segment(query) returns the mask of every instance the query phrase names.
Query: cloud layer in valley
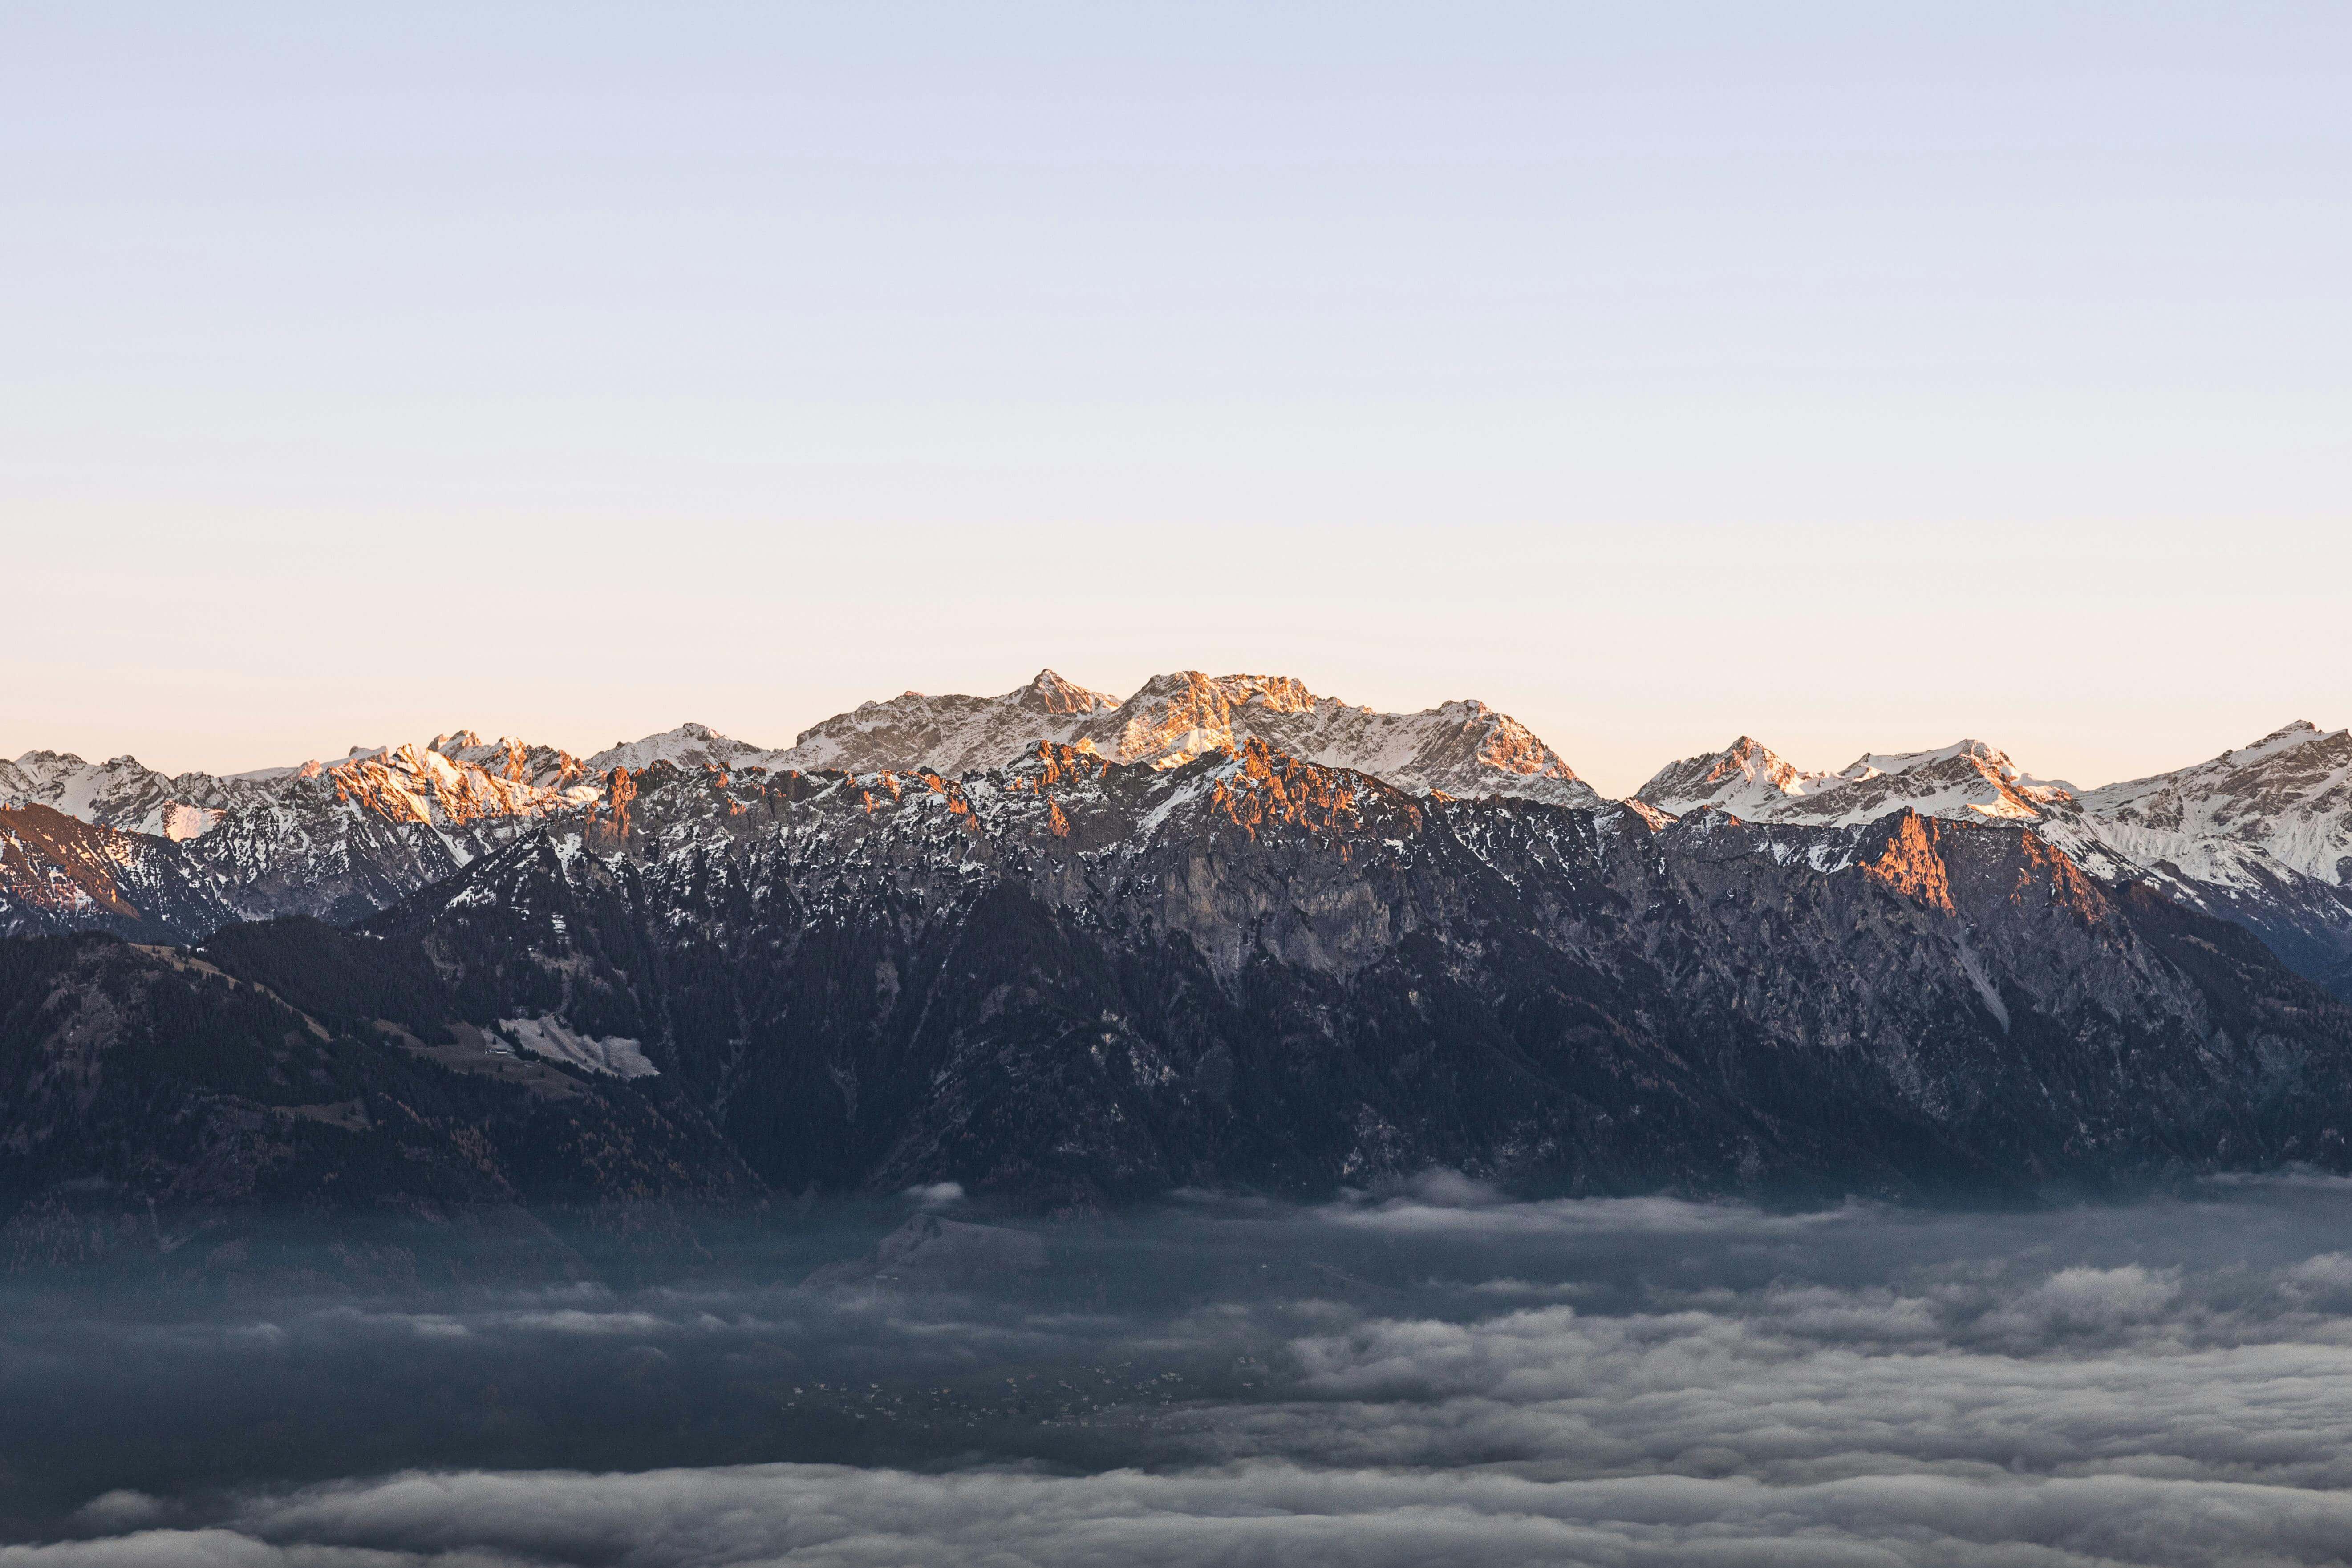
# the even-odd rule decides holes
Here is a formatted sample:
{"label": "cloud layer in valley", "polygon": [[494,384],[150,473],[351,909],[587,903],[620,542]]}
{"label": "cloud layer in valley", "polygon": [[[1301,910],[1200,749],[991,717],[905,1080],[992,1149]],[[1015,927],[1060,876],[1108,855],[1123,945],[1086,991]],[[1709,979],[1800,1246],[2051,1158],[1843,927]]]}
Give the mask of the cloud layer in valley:
{"label": "cloud layer in valley", "polygon": [[[2352,1557],[2352,1185],[2294,1180],[2218,1184],[2132,1205],[1990,1216],[1854,1207],[1798,1215],[1659,1200],[1505,1205],[1459,1181],[1311,1212],[1209,1201],[1133,1224],[1049,1234],[1053,1266],[948,1291],[772,1282],[736,1249],[725,1268],[658,1287],[289,1294],[263,1285],[172,1312],[19,1303],[0,1393],[71,1454],[58,1395],[76,1392],[96,1429],[140,1395],[164,1453],[208,1440],[224,1458],[203,1474],[120,1450],[54,1477],[0,1566],[157,1562],[274,1564],[1192,1563],[2321,1563]],[[362,1411],[389,1437],[300,1460],[299,1439]]]}

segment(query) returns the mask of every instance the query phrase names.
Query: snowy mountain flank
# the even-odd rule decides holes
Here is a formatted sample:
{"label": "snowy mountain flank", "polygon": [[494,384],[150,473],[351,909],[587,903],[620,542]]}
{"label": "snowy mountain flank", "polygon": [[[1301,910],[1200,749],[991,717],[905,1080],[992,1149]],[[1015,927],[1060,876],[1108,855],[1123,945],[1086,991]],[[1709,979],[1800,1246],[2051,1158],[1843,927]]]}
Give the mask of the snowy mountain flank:
{"label": "snowy mountain flank", "polygon": [[1075,1215],[1204,1185],[1308,1195],[1397,1181],[1436,1163],[1528,1194],[1729,1192],[1911,1200],[2299,1163],[2351,1172],[2352,1010],[2286,971],[2254,936],[2133,882],[2104,883],[2019,823],[1937,821],[1904,809],[1861,826],[1748,824],[1706,810],[1656,825],[1635,809],[1423,795],[1278,754],[1255,739],[1166,768],[1118,763],[1064,743],[972,774],[616,767],[592,815],[544,824],[351,926],[293,919],[227,926],[195,950],[78,935],[0,943],[0,1259],[215,1223],[232,1203],[441,1215],[466,1207],[616,1202],[635,1227],[669,1211],[957,1184],[976,1201]]}
{"label": "snowy mountain flank", "polygon": [[1314,694],[1290,678],[1180,672],[1155,678],[1124,701],[1075,685],[1046,670],[1020,689],[993,698],[906,694],[825,720],[781,750],[740,742],[693,722],[578,760],[562,749],[457,729],[422,744],[358,749],[335,763],[314,761],[233,775],[165,774],[125,755],[100,763],[42,750],[0,764],[0,934],[100,926],[142,937],[193,936],[228,921],[300,914],[354,921],[542,825],[591,813],[615,772],[633,775],[658,763],[687,770],[886,773],[928,768],[952,776],[1009,764],[1046,743],[1161,770],[1259,740],[1293,757],[1367,773],[1418,795],[1505,795],[1590,808],[1601,798],[1519,721],[1467,700],[1410,714],[1384,714]]}
{"label": "snowy mountain flank", "polygon": [[1323,1194],[1444,1164],[1533,1194],[1744,1191],[1910,1197],[2303,1164],[2352,1173],[2352,736],[2298,724],[2191,768],[2093,790],[2034,777],[1978,740],[1808,773],[1752,740],[1665,768],[1629,802],[1603,801],[1523,724],[1472,700],[1398,715],[1347,705],[1284,677],[1164,674],[1119,700],[1046,673],[1001,697],[904,695],[835,716],[771,750],[690,724],[589,756],[468,732],[224,778],[28,752],[0,780],[0,1261],[284,1196],[423,1215],[457,1205],[610,1201],[732,1206],[814,1191],[887,1194],[953,1181],[976,1195],[1078,1214],[1193,1184]]}
{"label": "snowy mountain flank", "polygon": [[197,934],[228,921],[296,914],[357,920],[549,818],[578,814],[603,793],[567,753],[508,740],[487,743],[463,730],[419,745],[358,750],[333,764],[315,762],[225,777],[195,773],[167,776],[126,755],[96,764],[69,754],[37,751],[0,765],[0,934],[97,925],[143,937]]}
{"label": "snowy mountain flank", "polygon": [[[530,831],[587,819],[612,794],[612,780],[663,764],[689,773],[976,775],[1034,756],[1042,744],[1160,772],[1257,743],[1281,756],[1370,777],[1416,796],[1517,799],[1591,811],[1607,804],[1553,750],[1518,721],[1475,700],[1454,700],[1414,713],[1384,713],[1319,695],[1285,675],[1164,673],[1121,700],[1047,671],[1002,696],[901,694],[831,717],[772,749],[689,723],[580,758],[551,746],[455,730],[425,743],[353,750],[343,758],[226,776],[161,773],[125,755],[100,763],[42,750],[0,763],[0,932],[106,924],[128,931],[198,933],[224,921],[294,913],[356,920]],[[2086,790],[2031,775],[1996,748],[1973,739],[1927,752],[1865,754],[1834,773],[1801,771],[1751,738],[1664,767],[1626,803],[1654,829],[1702,810],[1757,823],[1852,828],[1906,810],[1934,820],[2023,826],[2102,879],[2145,881],[2197,908],[2255,930],[2294,969],[2352,997],[2352,735],[2299,722],[2213,760],[2152,777]]]}
{"label": "snowy mountain flank", "polygon": [[2292,967],[2352,997],[2352,731],[2324,731],[2301,721],[2205,763],[2146,778],[2086,790],[2027,775],[1999,750],[1973,739],[1926,752],[1865,755],[1838,773],[1802,773],[1745,735],[1722,752],[1668,764],[1633,797],[1668,816],[1711,809],[1751,822],[1855,826],[1903,808],[1944,820],[2018,822],[2105,879],[2147,880],[2191,905],[2256,930]]}
{"label": "snowy mountain flank", "polygon": [[223,777],[196,772],[168,776],[126,755],[94,764],[70,753],[36,751],[0,764],[0,808],[40,805],[95,826],[184,841],[209,834],[231,811],[282,805],[330,795],[383,819],[448,825],[492,817],[540,815],[575,803],[562,793],[586,777],[582,764],[560,751],[505,739],[486,745],[471,731],[459,731],[421,745],[352,751],[334,764],[316,761]]}
{"label": "snowy mountain flank", "polygon": [[1709,806],[1750,820],[1794,821],[1839,826],[1866,822],[1906,805],[1928,816],[2035,822],[2052,804],[2068,798],[2069,786],[2032,780],[2000,752],[1978,740],[1964,740],[1937,750],[1912,753],[1866,754],[1838,773],[1801,773],[1753,739],[1743,736],[1722,752],[1668,764],[1642,787],[1635,797],[1672,816]]}
{"label": "snowy mountain flank", "polygon": [[592,772],[668,761],[678,765],[877,773],[928,768],[951,778],[1011,763],[1044,743],[1065,745],[1116,762],[1168,768],[1255,740],[1299,760],[1361,772],[1408,791],[1458,795],[1500,795],[1570,805],[1595,806],[1601,797],[1523,724],[1475,700],[1455,700],[1413,714],[1383,713],[1315,694],[1291,677],[1179,672],[1154,677],[1125,701],[1068,682],[1049,668],[1021,689],[992,698],[908,692],[833,717],[798,735],[792,748],[762,752],[695,725],[609,749],[587,760]]}

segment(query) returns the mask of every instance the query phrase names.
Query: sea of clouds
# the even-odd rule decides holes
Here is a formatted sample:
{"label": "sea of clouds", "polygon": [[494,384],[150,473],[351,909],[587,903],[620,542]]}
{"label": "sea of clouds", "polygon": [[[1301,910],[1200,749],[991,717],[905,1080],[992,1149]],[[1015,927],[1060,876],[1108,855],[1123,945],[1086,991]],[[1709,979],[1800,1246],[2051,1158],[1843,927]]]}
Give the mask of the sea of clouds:
{"label": "sea of clouds", "polygon": [[1660,1199],[1515,1204],[1443,1174],[1412,1190],[1306,1210],[1203,1197],[1148,1216],[1046,1230],[1051,1265],[932,1281],[916,1265],[802,1286],[813,1259],[856,1257],[898,1216],[840,1216],[707,1250],[646,1281],[368,1288],[252,1279],[197,1290],[14,1286],[0,1302],[0,1406],[11,1539],[0,1564],[469,1565],[1387,1563],[1804,1564],[2306,1564],[2352,1561],[2352,1183],[2297,1178],[2209,1184],[2159,1198],[1998,1215],[1853,1206],[1801,1214]]}

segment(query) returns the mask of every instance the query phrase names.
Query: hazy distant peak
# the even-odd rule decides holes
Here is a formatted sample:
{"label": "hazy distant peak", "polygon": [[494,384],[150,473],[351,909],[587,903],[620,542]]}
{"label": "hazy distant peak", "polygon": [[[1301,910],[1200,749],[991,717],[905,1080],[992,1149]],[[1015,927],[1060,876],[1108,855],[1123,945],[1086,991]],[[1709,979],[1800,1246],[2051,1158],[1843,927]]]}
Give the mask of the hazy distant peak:
{"label": "hazy distant peak", "polygon": [[733,767],[831,769],[863,774],[929,767],[950,777],[1010,763],[1043,742],[1073,746],[1117,762],[1168,767],[1255,739],[1303,760],[1369,773],[1410,790],[1460,795],[1502,794],[1590,806],[1600,799],[1550,748],[1515,721],[1474,700],[1454,700],[1416,714],[1384,714],[1317,694],[1293,676],[1250,673],[1213,676],[1192,669],[1155,674],[1124,700],[1079,685],[1046,668],[1022,688],[993,697],[911,692],[861,704],[802,731],[791,747],[771,752],[700,733],[697,725],[611,749],[588,760],[591,769],[644,766],[656,756]]}
{"label": "hazy distant peak", "polygon": [[1085,713],[1116,708],[1118,700],[1107,694],[1086,689],[1067,680],[1049,668],[1039,671],[1024,691],[1017,694],[1025,704],[1038,710],[1051,714]]}
{"label": "hazy distant peak", "polygon": [[1801,773],[1754,738],[1743,734],[1723,751],[1689,757],[1663,768],[1636,792],[1635,798],[1661,811],[1676,816],[1710,806],[1743,817],[1768,816],[1780,797],[1801,795],[1829,775]]}
{"label": "hazy distant peak", "polygon": [[729,737],[707,725],[690,721],[634,742],[620,742],[585,759],[583,768],[586,773],[604,773],[616,767],[635,771],[659,761],[691,769],[708,765],[726,769],[761,763],[773,754],[761,747]]}

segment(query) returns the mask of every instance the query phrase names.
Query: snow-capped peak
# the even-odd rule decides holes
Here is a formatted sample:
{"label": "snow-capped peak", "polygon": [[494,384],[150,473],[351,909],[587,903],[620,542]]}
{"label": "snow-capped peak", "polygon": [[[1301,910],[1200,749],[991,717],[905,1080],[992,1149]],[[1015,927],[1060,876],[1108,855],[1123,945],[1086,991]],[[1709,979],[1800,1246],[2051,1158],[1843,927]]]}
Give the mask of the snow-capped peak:
{"label": "snow-capped peak", "polygon": [[2104,837],[2143,866],[2168,865],[2197,879],[2233,885],[2258,883],[2264,869],[2291,871],[2338,888],[2352,887],[2352,731],[2322,731],[2307,721],[2296,721],[2249,745],[2231,749],[2204,763],[2079,793],[2079,803]]}
{"label": "snow-capped peak", "polygon": [[1024,700],[1039,710],[1054,714],[1075,713],[1082,714],[1108,710],[1117,706],[1117,699],[1071,683],[1050,668],[1041,670],[1033,679],[1024,695]]}
{"label": "snow-capped peak", "polygon": [[693,770],[707,765],[727,770],[750,765],[764,765],[776,754],[764,748],[732,739],[702,723],[688,722],[668,731],[633,742],[619,742],[585,759],[584,769],[589,773],[604,773],[618,766],[634,772],[661,761]]}
{"label": "snow-capped peak", "polygon": [[2028,827],[2103,876],[2145,876],[2208,910],[2251,924],[2333,985],[2352,982],[2352,731],[2324,731],[2300,720],[2200,764],[2089,790],[2027,773],[1999,750],[1974,739],[1916,753],[1868,753],[1834,775],[1782,774],[1778,759],[1744,739],[1722,753],[1671,764],[1643,788],[1639,800],[1680,814],[1710,805],[1754,819],[1849,826],[1907,806],[1927,816],[2012,822]]}
{"label": "snow-capped peak", "polygon": [[587,770],[577,759],[557,747],[537,745],[507,736],[484,743],[475,731],[463,729],[436,737],[428,750],[459,763],[473,763],[498,778],[558,790],[572,786],[586,776]]}
{"label": "snow-capped peak", "polygon": [[1827,782],[1836,782],[1831,775],[1801,773],[1751,737],[1743,735],[1720,752],[1694,756],[1665,766],[1637,791],[1634,798],[1663,812],[1679,816],[1708,805],[1744,818],[1768,819],[1783,800],[1810,793]]}
{"label": "snow-capped peak", "polygon": [[1194,670],[1156,675],[1125,700],[1074,684],[1048,668],[1014,691],[990,698],[911,693],[860,705],[802,731],[792,747],[771,752],[723,740],[694,725],[590,758],[591,769],[642,765],[657,755],[677,762],[706,760],[723,767],[833,769],[859,774],[928,767],[951,777],[1010,763],[1045,742],[1071,746],[1121,763],[1170,767],[1254,738],[1300,759],[1370,773],[1409,789],[1461,795],[1506,794],[1590,805],[1599,799],[1556,754],[1517,722],[1476,702],[1455,701],[1416,714],[1385,714],[1316,695],[1293,677],[1249,674],[1212,677]]}
{"label": "snow-capped peak", "polygon": [[93,764],[72,753],[32,750],[11,763],[0,763],[0,806],[43,805],[86,822],[178,839],[198,837],[215,826],[225,801],[220,781],[193,773],[175,778],[147,767],[127,753]]}
{"label": "snow-capped peak", "polygon": [[1965,739],[1943,747],[1907,753],[1867,753],[1840,771],[1837,776],[1852,781],[1906,773],[1913,769],[1967,759],[2008,779],[2019,773],[2005,753],[1979,740]]}
{"label": "snow-capped peak", "polygon": [[2251,745],[2224,752],[2218,761],[2238,767],[2250,766],[2317,741],[2331,739],[2308,721],[2298,720],[2289,723]]}
{"label": "snow-capped peak", "polygon": [[2034,821],[2068,800],[2070,791],[2032,782],[2000,750],[1971,738],[1932,750],[1902,753],[1867,753],[1835,773],[1801,773],[1747,736],[1721,752],[1668,765],[1638,792],[1638,799],[1676,815],[1708,805],[1752,820],[1855,825],[1906,806],[1927,816]]}

